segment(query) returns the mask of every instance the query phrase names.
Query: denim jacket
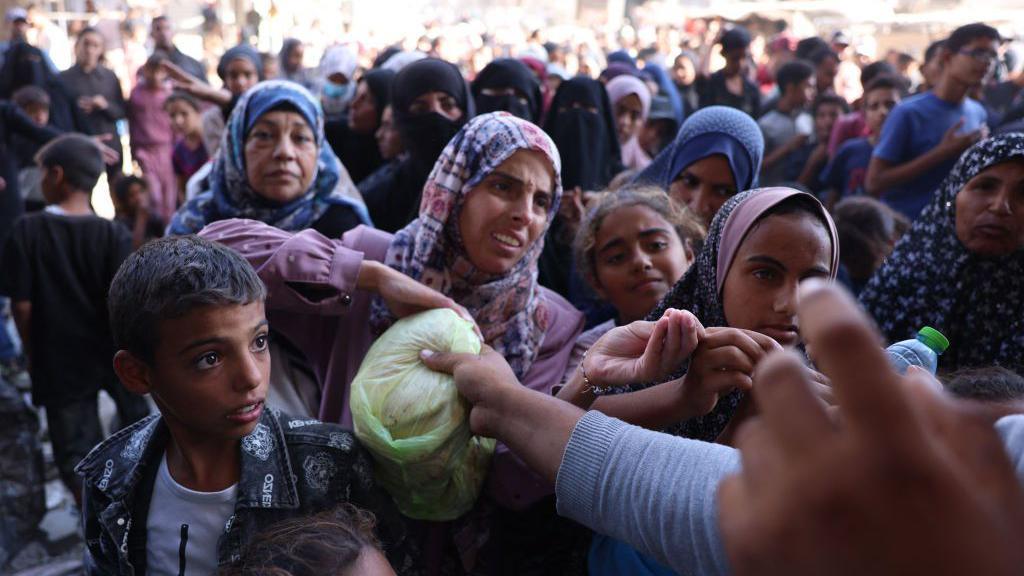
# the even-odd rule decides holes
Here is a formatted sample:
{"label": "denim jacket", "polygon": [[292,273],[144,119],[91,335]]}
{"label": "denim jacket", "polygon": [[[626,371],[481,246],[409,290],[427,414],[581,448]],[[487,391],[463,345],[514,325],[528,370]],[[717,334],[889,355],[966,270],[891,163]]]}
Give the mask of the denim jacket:
{"label": "denim jacket", "polygon": [[[378,521],[378,533],[390,561],[398,573],[415,572],[411,541],[407,538],[404,523],[387,494],[374,484],[371,461],[351,433],[335,425],[286,416],[275,409],[265,409],[254,431],[240,441],[241,467],[234,513],[229,519],[217,544],[219,566],[239,561],[245,545],[259,532],[278,521],[324,511],[339,503],[348,502],[374,513]],[[146,573],[146,524],[157,471],[170,435],[159,413],[123,429],[98,446],[75,469],[84,479],[83,523],[86,541],[85,566],[87,574],[138,576]]]}

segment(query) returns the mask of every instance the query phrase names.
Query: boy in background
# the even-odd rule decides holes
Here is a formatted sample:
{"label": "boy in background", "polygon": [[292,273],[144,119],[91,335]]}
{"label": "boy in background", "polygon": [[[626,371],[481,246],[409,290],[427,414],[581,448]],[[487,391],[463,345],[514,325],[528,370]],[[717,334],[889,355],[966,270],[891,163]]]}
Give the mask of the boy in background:
{"label": "boy in background", "polygon": [[165,222],[150,210],[150,194],[147,182],[138,176],[128,175],[118,180],[113,189],[114,194],[116,215],[115,220],[121,223],[132,233],[132,249],[136,249],[146,242],[164,236]]}
{"label": "boy in background", "polygon": [[172,164],[174,139],[169,116],[164,111],[165,100],[172,94],[167,84],[167,77],[160,64],[167,58],[158,52],[150,57],[142,69],[142,79],[131,92],[128,112],[130,143],[133,158],[137,160],[149,185],[153,209],[164,221],[168,221],[176,210],[178,192]]}
{"label": "boy in background", "polygon": [[[24,200],[26,212],[40,211],[46,205],[40,188],[41,172],[35,161],[35,156],[41,146],[28,138],[15,134],[12,138],[11,150],[18,173],[18,188]],[[49,121],[50,98],[46,91],[36,85],[23,86],[12,95],[12,101],[37,127],[46,127]]]}
{"label": "boy in background", "polygon": [[95,141],[74,133],[56,139],[42,148],[36,158],[42,173],[41,187],[48,206],[41,212],[24,216],[16,222],[0,257],[0,292],[11,298],[14,317],[29,365],[33,403],[45,408],[57,469],[77,502],[81,503],[81,485],[73,468],[103,436],[97,406],[97,391],[104,389],[114,398],[123,426],[132,423],[149,413],[144,399],[128,395],[116,381],[110,362],[114,351],[107,318],[106,291],[118,267],[131,248],[127,231],[119,224],[97,217],[90,208],[90,192],[105,169],[104,157]]}
{"label": "boy in background", "polygon": [[787,159],[805,144],[813,133],[813,120],[805,109],[814,98],[814,71],[810,64],[796,59],[781,66],[776,77],[780,93],[780,98],[775,108],[764,115],[757,121],[765,140],[765,156],[762,164],[761,185],[773,185],[787,181]]}
{"label": "boy in background", "polygon": [[843,198],[864,194],[864,180],[873,151],[886,120],[890,113],[900,101],[900,85],[894,77],[882,76],[867,84],[863,98],[863,109],[868,133],[866,137],[853,138],[842,143],[822,173],[821,179],[828,191],[826,206],[830,209]]}

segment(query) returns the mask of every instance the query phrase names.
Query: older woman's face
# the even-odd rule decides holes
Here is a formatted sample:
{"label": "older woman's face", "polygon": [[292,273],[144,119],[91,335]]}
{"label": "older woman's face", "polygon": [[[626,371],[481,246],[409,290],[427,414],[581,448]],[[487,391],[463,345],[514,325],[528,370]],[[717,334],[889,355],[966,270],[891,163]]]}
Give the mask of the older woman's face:
{"label": "older woman's face", "polygon": [[459,217],[459,230],[469,259],[476,268],[488,274],[501,275],[512,269],[542,234],[547,224],[548,212],[554,199],[555,180],[552,165],[544,154],[530,150],[519,150],[497,167],[468,193]]}
{"label": "older woman's face", "polygon": [[265,114],[258,119],[247,135],[244,149],[247,180],[258,196],[283,204],[302,196],[309,188],[317,166],[318,148],[314,132],[301,114],[289,111],[273,111]]}
{"label": "older woman's face", "polygon": [[1024,159],[1018,158],[991,166],[967,182],[956,197],[956,233],[959,240],[967,249],[976,254],[993,257],[1004,256],[1024,247]]}

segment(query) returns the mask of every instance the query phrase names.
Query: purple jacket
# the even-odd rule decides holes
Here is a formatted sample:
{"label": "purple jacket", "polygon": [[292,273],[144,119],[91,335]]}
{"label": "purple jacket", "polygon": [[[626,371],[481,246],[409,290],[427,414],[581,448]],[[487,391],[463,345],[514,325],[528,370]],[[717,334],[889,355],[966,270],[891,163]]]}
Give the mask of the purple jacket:
{"label": "purple jacket", "polygon": [[[237,251],[253,265],[268,289],[267,312],[271,325],[302,350],[324,388],[320,411],[320,420],[342,424],[351,430],[352,419],[348,403],[349,387],[374,339],[369,329],[370,310],[373,294],[355,289],[358,272],[364,258],[382,263],[393,235],[362,225],[344,234],[341,239],[329,239],[314,230],[309,229],[293,234],[256,221],[233,219],[208,224],[200,233],[202,237],[222,243]],[[561,381],[576,339],[583,327],[583,315],[557,294],[541,286],[542,294],[549,304],[551,322],[535,361],[522,383],[529,388],[548,394]],[[553,486],[532,472],[505,445],[498,443],[487,484],[487,491],[498,505],[515,510],[522,509],[553,493]],[[324,296],[313,302],[291,287],[297,283]]]}

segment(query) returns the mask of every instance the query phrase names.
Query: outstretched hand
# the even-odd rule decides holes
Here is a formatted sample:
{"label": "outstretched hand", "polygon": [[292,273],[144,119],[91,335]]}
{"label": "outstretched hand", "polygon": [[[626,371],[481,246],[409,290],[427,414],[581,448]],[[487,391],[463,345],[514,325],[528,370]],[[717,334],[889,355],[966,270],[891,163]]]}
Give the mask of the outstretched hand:
{"label": "outstretched hand", "polygon": [[802,288],[798,315],[803,336],[814,347],[817,364],[832,383],[839,406],[834,420],[815,396],[808,373],[799,359],[789,352],[773,352],[756,367],[753,392],[760,414],[739,430],[737,444],[742,453],[743,471],[725,481],[719,491],[719,520],[726,551],[737,574],[1008,574],[1017,573],[1024,560],[1019,538],[1024,532],[1024,494],[989,414],[942,394],[931,375],[919,369],[900,377],[889,364],[872,324],[849,295],[838,288],[807,282]]}
{"label": "outstretched hand", "polygon": [[698,341],[704,338],[705,329],[696,317],[689,312],[669,308],[658,321],[638,321],[613,329],[605,334],[587,351],[583,367],[590,382],[597,387],[621,386],[636,383],[665,381],[697,348]]}

